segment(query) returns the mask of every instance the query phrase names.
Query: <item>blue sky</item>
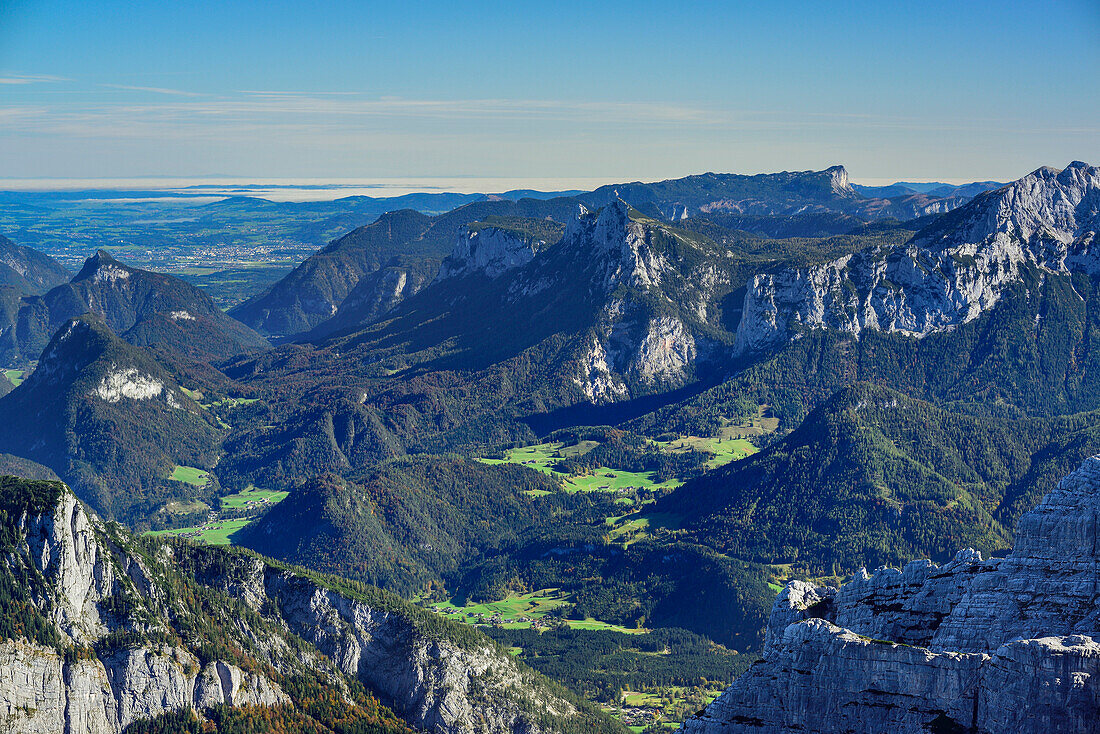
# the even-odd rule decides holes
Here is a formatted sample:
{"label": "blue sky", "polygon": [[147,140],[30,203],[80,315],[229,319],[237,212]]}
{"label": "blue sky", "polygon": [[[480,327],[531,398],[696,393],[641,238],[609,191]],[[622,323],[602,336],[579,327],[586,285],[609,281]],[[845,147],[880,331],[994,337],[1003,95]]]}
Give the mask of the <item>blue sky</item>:
{"label": "blue sky", "polygon": [[706,171],[755,172],[846,165],[855,180],[1015,178],[1040,165],[1100,158],[1100,1],[1033,2],[629,2],[485,3],[423,2],[57,2],[50,0],[0,0],[0,177],[202,176],[317,178],[456,177],[659,179]]}

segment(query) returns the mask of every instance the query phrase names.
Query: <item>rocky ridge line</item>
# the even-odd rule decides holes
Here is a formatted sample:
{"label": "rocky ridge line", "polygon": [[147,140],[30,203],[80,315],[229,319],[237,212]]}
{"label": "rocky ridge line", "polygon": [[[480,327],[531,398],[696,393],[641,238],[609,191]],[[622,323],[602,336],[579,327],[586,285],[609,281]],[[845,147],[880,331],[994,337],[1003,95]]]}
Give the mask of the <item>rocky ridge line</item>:
{"label": "rocky ridge line", "polygon": [[[612,724],[555,693],[542,678],[475,631],[461,626],[459,634],[447,633],[445,620],[424,620],[403,601],[369,587],[340,587],[267,562],[248,553],[183,544],[142,544],[90,514],[67,488],[61,488],[58,502],[48,511],[16,518],[16,546],[0,558],[15,579],[33,579],[18,595],[43,615],[52,640],[0,639],[0,732],[119,734],[131,723],[182,708],[201,710],[218,704],[255,705],[296,704],[278,681],[306,674],[321,677],[352,704],[347,680],[357,678],[414,727],[436,734],[552,734],[565,725],[603,731],[618,731]],[[225,649],[241,651],[241,660],[210,658],[210,651],[186,641],[202,620],[190,618],[192,606],[177,597],[205,588],[221,598],[216,635],[226,634]]]}
{"label": "rocky ridge line", "polygon": [[984,193],[919,233],[907,244],[898,248],[872,248],[816,266],[762,273],[754,276],[745,295],[742,319],[737,330],[735,350],[738,354],[766,352],[806,329],[830,329],[858,335],[864,328],[921,337],[972,321],[996,305],[1008,285],[1020,281],[1025,270],[1039,273],[1100,272],[1100,256],[1093,246],[1100,226],[1100,169],[1078,161],[1059,171],[1044,167],[1005,187]]}
{"label": "rocky ridge line", "polygon": [[967,731],[983,734],[1096,731],[1100,721],[1100,616],[1100,458],[1091,457],[1020,520],[1015,547],[1005,559],[983,560],[979,552],[967,548],[944,566],[916,560],[901,570],[884,568],[870,575],[863,569],[837,590],[792,580],[777,599],[769,621],[763,658],[700,714],[686,721],[682,730],[691,734],[809,732],[890,732]]}

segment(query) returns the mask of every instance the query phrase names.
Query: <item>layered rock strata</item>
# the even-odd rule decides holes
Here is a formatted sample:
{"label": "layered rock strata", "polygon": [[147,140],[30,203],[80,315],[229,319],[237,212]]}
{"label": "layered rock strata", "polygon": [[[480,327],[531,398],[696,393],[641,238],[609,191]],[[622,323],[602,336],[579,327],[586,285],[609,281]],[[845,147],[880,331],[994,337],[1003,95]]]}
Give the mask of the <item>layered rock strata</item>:
{"label": "layered rock strata", "polygon": [[765,352],[807,329],[829,329],[858,335],[865,329],[893,332],[919,337],[952,329],[977,318],[997,304],[1008,286],[1021,281],[1026,273],[1100,272],[1095,242],[1100,223],[1100,169],[1075,161],[1062,171],[1044,167],[1009,185],[981,195],[919,233],[908,244],[897,248],[872,248],[819,265],[803,268],[786,268],[753,276],[746,293],[734,349],[739,353]]}
{"label": "layered rock strata", "polygon": [[979,734],[1100,731],[1100,642],[1100,563],[1100,457],[1092,457],[1048,494],[1040,505],[1020,519],[1014,548],[1006,558],[986,560],[969,548],[942,566],[916,560],[901,570],[884,568],[870,574],[863,570],[838,589],[792,580],[776,600],[768,626],[763,658],[713,703],[683,725],[690,734],[797,732],[975,732]]}

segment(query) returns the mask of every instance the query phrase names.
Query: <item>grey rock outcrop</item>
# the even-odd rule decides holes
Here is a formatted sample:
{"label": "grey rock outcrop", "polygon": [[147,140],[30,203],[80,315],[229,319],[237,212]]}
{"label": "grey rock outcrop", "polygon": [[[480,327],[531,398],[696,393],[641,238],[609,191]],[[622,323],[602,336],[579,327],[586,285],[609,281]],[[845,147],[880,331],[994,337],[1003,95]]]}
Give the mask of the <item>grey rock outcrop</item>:
{"label": "grey rock outcrop", "polygon": [[45,583],[48,599],[31,600],[43,605],[61,638],[81,653],[74,656],[55,648],[20,640],[0,640],[0,732],[62,732],[117,733],[136,720],[183,707],[200,709],[219,703],[269,705],[289,701],[278,684],[219,659],[203,664],[194,654],[180,646],[147,642],[93,653],[93,646],[112,632],[134,631],[127,623],[100,612],[116,605],[110,602],[137,593],[151,599],[154,605],[164,602],[143,561],[110,542],[98,520],[88,514],[71,493],[65,490],[52,512],[22,517],[23,544],[7,563],[25,559]]}
{"label": "grey rock outcrop", "polygon": [[761,352],[778,345],[803,330],[826,329],[858,334],[865,329],[895,332],[917,337],[948,330],[977,318],[997,304],[1008,286],[1021,280],[1023,271],[1032,270],[1042,273],[1100,272],[1100,256],[1094,244],[1100,225],[1100,169],[1076,161],[1060,172],[1044,167],[1007,186],[983,194],[916,235],[908,244],[897,248],[872,248],[816,266],[756,274],[747,289],[734,349],[739,353]]}
{"label": "grey rock outcrop", "polygon": [[[0,559],[12,577],[38,579],[19,591],[20,598],[37,611],[50,629],[47,637],[0,639],[0,733],[76,732],[118,734],[133,722],[185,708],[201,712],[214,706],[296,704],[279,683],[305,674],[354,703],[347,680],[356,678],[417,729],[440,734],[552,734],[563,721],[582,728],[589,715],[551,689],[547,682],[477,633],[464,627],[451,634],[395,597],[371,589],[345,593],[251,555],[185,545],[152,545],[139,549],[125,532],[100,522],[66,488],[50,511],[24,514],[8,532],[23,539]],[[181,597],[212,599],[218,609],[195,617]],[[209,653],[219,647],[239,657],[224,660]]]}
{"label": "grey rock outcrop", "polygon": [[[567,267],[557,264],[562,272],[583,273],[588,295],[597,295],[599,307],[591,330],[582,341],[578,357],[579,373],[574,380],[587,400],[596,403],[609,403],[656,390],[681,386],[693,378],[697,363],[710,354],[705,325],[716,297],[729,288],[730,276],[724,268],[724,251],[720,253],[687,233],[638,214],[621,200],[614,200],[596,213],[583,210],[567,229],[559,248],[574,254],[575,261]],[[540,287],[554,287],[551,277],[538,282],[522,281],[524,296]]]}
{"label": "grey rock outcrop", "polygon": [[441,263],[437,280],[463,276],[478,273],[493,279],[506,272],[523,266],[530,262],[538,249],[546,246],[546,242],[526,234],[511,229],[492,226],[483,226],[476,228],[471,228],[459,236],[452,253]]}
{"label": "grey rock outcrop", "polygon": [[502,655],[487,640],[464,646],[442,637],[431,637],[417,630],[407,619],[315,585],[306,579],[270,570],[265,575],[266,594],[277,603],[291,630],[321,650],[348,676],[357,677],[381,695],[401,715],[418,728],[441,734],[464,732],[491,734],[547,731],[538,722],[547,716],[567,717],[576,713],[575,706],[545,691],[508,656]]}
{"label": "grey rock outcrop", "polygon": [[981,734],[1100,731],[1100,627],[1100,457],[1090,458],[1020,520],[1015,546],[1007,558],[986,560],[969,548],[942,566],[918,560],[899,570],[862,571],[837,590],[792,580],[778,598],[769,621],[763,658],[703,712],[685,722],[683,730],[692,734],[748,732],[894,732],[969,731]]}

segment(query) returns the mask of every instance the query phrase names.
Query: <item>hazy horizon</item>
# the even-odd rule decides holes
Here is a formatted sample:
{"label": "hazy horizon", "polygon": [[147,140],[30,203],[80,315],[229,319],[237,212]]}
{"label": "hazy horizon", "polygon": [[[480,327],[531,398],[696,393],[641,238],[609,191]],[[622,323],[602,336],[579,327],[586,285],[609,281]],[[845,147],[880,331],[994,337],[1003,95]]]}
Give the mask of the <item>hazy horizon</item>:
{"label": "hazy horizon", "polygon": [[[400,178],[385,179],[265,178],[228,176],[96,178],[9,178],[0,176],[0,191],[31,193],[55,193],[93,191],[134,191],[184,194],[189,202],[207,197],[216,200],[229,196],[242,195],[278,201],[321,201],[359,195],[379,198],[400,196],[413,193],[437,193],[490,194],[527,189],[548,192],[577,190],[588,191],[604,185],[633,182],[624,178],[559,178],[452,177]],[[905,177],[882,179],[859,179],[849,172],[851,182],[859,185],[878,186],[900,182],[919,183],[941,183],[955,185],[992,180],[977,178],[962,179]],[[645,183],[660,179],[645,179]]]}
{"label": "hazy horizon", "polygon": [[664,6],[642,3],[485,3],[462,7],[438,3],[225,4],[200,1],[184,5],[15,0],[0,6],[0,153],[5,175],[19,179],[194,178],[229,171],[233,179],[356,179],[362,181],[471,177],[522,180],[654,181],[705,171],[750,173],[816,169],[840,163],[860,182],[1012,180],[1040,166],[1100,158],[1100,76],[1086,70],[1100,68],[1100,6],[1091,0],[1045,5],[1024,2],[924,3],[919,10],[868,1],[829,7],[812,3],[694,3],[670,14]]}

